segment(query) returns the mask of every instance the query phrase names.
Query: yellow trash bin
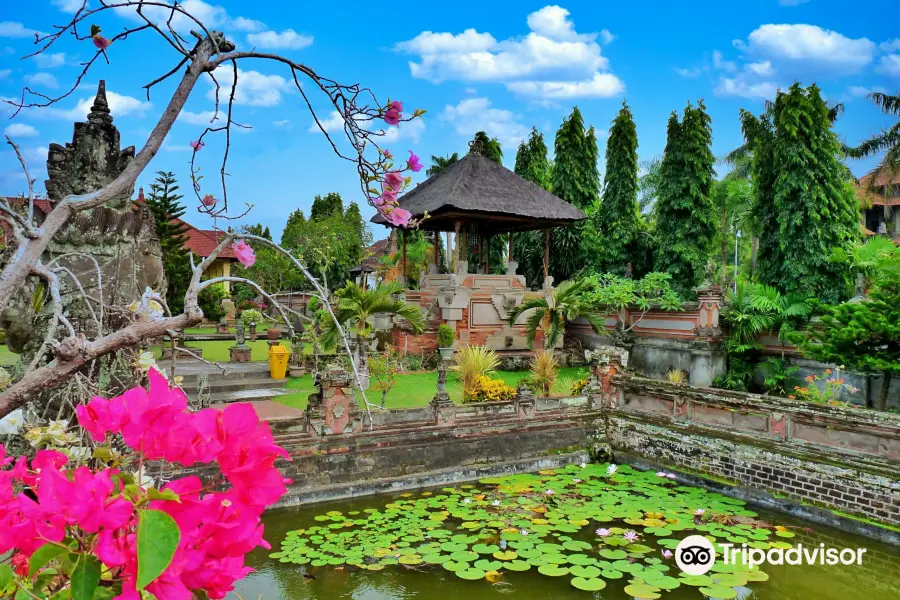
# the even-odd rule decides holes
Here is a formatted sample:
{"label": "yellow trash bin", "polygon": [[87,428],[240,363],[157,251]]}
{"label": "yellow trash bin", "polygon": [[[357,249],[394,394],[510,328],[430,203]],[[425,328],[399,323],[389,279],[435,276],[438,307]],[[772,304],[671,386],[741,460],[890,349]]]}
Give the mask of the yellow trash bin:
{"label": "yellow trash bin", "polygon": [[269,348],[268,359],[270,370],[270,376],[275,379],[281,379],[285,378],[290,354],[285,346],[275,345]]}

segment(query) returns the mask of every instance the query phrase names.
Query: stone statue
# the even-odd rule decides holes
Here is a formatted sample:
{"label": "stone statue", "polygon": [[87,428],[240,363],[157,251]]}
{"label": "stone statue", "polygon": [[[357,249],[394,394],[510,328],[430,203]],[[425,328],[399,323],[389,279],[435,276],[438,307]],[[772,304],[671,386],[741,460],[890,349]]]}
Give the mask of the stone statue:
{"label": "stone statue", "polygon": [[237,345],[241,346],[245,345],[246,340],[243,322],[241,319],[238,319],[236,325],[236,332],[235,337]]}

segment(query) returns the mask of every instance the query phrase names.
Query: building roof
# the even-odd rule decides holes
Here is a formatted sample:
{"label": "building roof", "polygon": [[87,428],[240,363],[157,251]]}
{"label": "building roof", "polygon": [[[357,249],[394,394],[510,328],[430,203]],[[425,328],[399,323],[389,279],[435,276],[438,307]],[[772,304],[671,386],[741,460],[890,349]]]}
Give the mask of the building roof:
{"label": "building roof", "polygon": [[[900,171],[891,177],[887,170],[877,168],[866,175],[858,179],[856,186],[857,195],[864,206],[900,206]],[[892,186],[886,197],[885,189],[888,185]]]}
{"label": "building roof", "polygon": [[390,237],[382,240],[377,241],[368,247],[366,251],[366,256],[360,264],[350,270],[351,273],[358,273],[362,272],[371,273],[376,272],[380,259],[390,253]]}
{"label": "building roof", "polygon": [[[420,218],[427,212],[429,216],[419,227],[427,230],[454,231],[456,221],[476,224],[491,232],[522,231],[568,225],[587,218],[582,211],[497,163],[477,153],[470,153],[444,170],[421,183],[400,198],[399,205],[412,213],[414,218]],[[383,216],[377,214],[372,219],[373,223],[388,225]]]}

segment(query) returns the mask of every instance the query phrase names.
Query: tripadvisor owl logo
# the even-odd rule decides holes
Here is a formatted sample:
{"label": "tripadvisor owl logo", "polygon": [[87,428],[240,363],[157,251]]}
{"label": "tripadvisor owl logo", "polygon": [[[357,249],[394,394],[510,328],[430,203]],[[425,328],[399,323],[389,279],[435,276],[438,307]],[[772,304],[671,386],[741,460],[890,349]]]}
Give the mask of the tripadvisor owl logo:
{"label": "tripadvisor owl logo", "polygon": [[707,538],[699,535],[692,535],[680,541],[675,550],[675,558],[677,566],[684,572],[690,575],[704,575],[711,569],[715,561],[716,555],[713,545]]}

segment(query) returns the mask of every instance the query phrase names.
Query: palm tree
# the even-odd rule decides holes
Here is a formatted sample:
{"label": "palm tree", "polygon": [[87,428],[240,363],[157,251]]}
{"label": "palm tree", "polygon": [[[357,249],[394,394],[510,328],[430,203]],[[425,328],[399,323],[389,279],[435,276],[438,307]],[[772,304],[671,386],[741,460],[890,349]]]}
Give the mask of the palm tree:
{"label": "palm tree", "polygon": [[[895,187],[893,183],[900,171],[900,95],[891,95],[875,92],[868,96],[881,110],[883,114],[898,117],[898,122],[892,126],[869,138],[855,148],[844,148],[850,157],[859,159],[876,155],[882,152],[885,153],[878,165],[873,171],[869,183],[870,188],[876,187],[880,181],[886,181],[884,196],[889,196]],[[884,208],[886,222],[891,217],[891,207],[886,204]]]}
{"label": "palm tree", "polygon": [[[417,334],[425,329],[425,322],[421,309],[393,296],[405,289],[398,283],[382,284],[375,288],[365,290],[355,283],[351,282],[334,293],[338,303],[335,317],[338,323],[354,336],[356,343],[356,355],[354,359],[361,373],[365,371],[365,341],[373,331],[370,321],[374,316],[386,314],[399,316],[407,320]],[[323,329],[321,339],[322,345],[329,350],[335,348],[340,341],[340,333],[333,320],[328,320]]]}
{"label": "palm tree", "polygon": [[458,153],[454,152],[452,155],[445,157],[441,157],[433,155],[431,156],[432,166],[427,169],[426,173],[429,177],[440,173],[459,160]]}
{"label": "palm tree", "polygon": [[537,331],[540,326],[544,336],[544,348],[548,350],[554,347],[563,333],[567,322],[580,317],[586,317],[590,323],[595,332],[599,332],[599,327],[594,317],[582,298],[582,293],[586,284],[585,280],[567,280],[545,296],[526,299],[509,313],[507,319],[512,327],[524,312],[533,311],[526,319],[526,339],[529,347],[533,349]]}

